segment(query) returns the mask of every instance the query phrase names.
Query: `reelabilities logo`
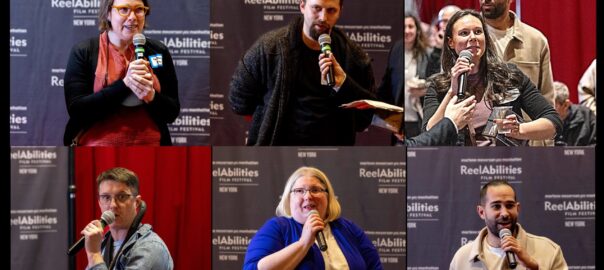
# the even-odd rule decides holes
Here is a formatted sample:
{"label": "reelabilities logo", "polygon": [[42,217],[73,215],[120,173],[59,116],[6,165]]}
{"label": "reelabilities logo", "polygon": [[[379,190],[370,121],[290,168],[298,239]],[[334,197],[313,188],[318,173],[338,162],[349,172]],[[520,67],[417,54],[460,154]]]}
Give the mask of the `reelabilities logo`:
{"label": "reelabilities logo", "polygon": [[511,165],[480,165],[477,167],[471,167],[464,165],[460,165],[460,174],[463,175],[518,175],[522,174],[522,167],[515,167]]}
{"label": "reelabilities logo", "polygon": [[377,248],[384,247],[393,248],[397,247],[401,248],[406,246],[406,242],[404,238],[398,238],[400,237],[391,238],[386,237],[382,238],[377,238],[376,240],[372,241],[375,247]]}
{"label": "reelabilities logo", "polygon": [[270,4],[277,5],[281,4],[288,5],[297,5],[299,4],[299,0],[244,0],[244,4],[249,5],[261,5]]}
{"label": "reelabilities logo", "polygon": [[211,120],[210,119],[199,116],[184,115],[180,115],[172,124],[172,125],[177,126],[196,126],[205,127],[210,126],[211,122]]}
{"label": "reelabilities logo", "polygon": [[544,201],[544,210],[547,211],[596,211],[596,203],[593,201],[563,201],[558,203],[554,203],[550,201]]}
{"label": "reelabilities logo", "polygon": [[364,168],[360,168],[359,171],[359,176],[365,178],[375,178],[379,177],[388,178],[400,178],[405,177],[405,170],[401,168],[397,168],[393,169],[390,168],[386,169],[377,169],[369,170]]}
{"label": "reelabilities logo", "polygon": [[238,236],[222,236],[221,235],[214,237],[212,240],[212,245],[219,245],[238,246],[248,246],[251,241],[250,237]]}
{"label": "reelabilities logo", "polygon": [[349,32],[347,33],[350,39],[358,43],[389,43],[392,41],[392,37],[389,35],[382,35],[381,33],[371,32]]}
{"label": "reelabilities logo", "polygon": [[99,8],[100,6],[100,0],[51,0],[51,7],[54,8]]}
{"label": "reelabilities logo", "polygon": [[42,215],[30,215],[26,216],[21,216],[14,218],[10,221],[12,226],[29,225],[54,225],[58,223],[58,221],[57,217],[51,217],[47,215],[42,216]]}
{"label": "reelabilities logo", "polygon": [[259,177],[259,171],[257,170],[252,170],[248,168],[218,168],[212,171],[212,176],[215,177]]}
{"label": "reelabilities logo", "polygon": [[426,203],[415,202],[413,203],[408,203],[407,206],[407,212],[433,212],[431,213],[439,212],[439,205]]}
{"label": "reelabilities logo", "polygon": [[211,42],[205,38],[197,38],[187,37],[181,38],[177,37],[173,38],[164,37],[162,41],[168,48],[176,48],[180,49],[184,48],[203,49],[207,49],[211,47]]}
{"label": "reelabilities logo", "polygon": [[56,159],[57,157],[57,153],[52,151],[44,150],[19,150],[11,152],[11,158],[14,159],[25,159],[29,160],[38,159]]}

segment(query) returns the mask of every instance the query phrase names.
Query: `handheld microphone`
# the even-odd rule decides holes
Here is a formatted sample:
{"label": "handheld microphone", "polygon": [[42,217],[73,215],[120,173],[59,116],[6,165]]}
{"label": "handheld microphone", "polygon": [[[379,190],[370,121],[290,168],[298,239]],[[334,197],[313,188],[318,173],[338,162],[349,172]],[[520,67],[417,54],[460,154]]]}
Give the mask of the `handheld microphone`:
{"label": "handheld microphone", "polygon": [[[512,251],[506,251],[506,255],[509,267],[514,270],[517,265],[517,263],[515,255]],[[499,230],[499,235],[500,239],[502,239],[507,236],[513,236],[510,230],[506,228]]]}
{"label": "handheld microphone", "polygon": [[[465,72],[460,75],[458,85],[458,89],[457,93],[458,101],[461,101],[465,96],[464,94],[466,90],[467,86],[467,72]],[[468,50],[464,50],[460,52],[459,57],[467,60],[471,63],[472,56],[473,56],[471,52]]]}
{"label": "handheld microphone", "polygon": [[[330,43],[331,45],[331,39],[329,35],[327,34],[321,34],[318,39],[319,43],[321,47],[321,51],[324,53],[328,56],[331,54],[331,48]],[[334,86],[335,84],[334,76],[333,72],[333,68],[334,67],[330,66],[329,67],[328,73],[326,77],[326,81],[328,86]]]}
{"label": "handheld microphone", "polygon": [[146,41],[146,39],[144,35],[140,33],[138,33],[133,36],[133,43],[135,47],[135,51],[136,59],[144,59],[144,51],[145,51],[143,46],[145,45]]}
{"label": "handheld microphone", "polygon": [[[115,220],[115,214],[108,210],[104,212],[103,212],[100,220],[102,228],[114,222]],[[70,247],[67,253],[70,257],[71,256],[75,254],[84,247],[85,241],[85,236],[82,236],[77,242]]]}
{"label": "handheld microphone", "polygon": [[[322,230],[321,230],[317,232],[316,238],[318,246],[321,251],[325,251],[327,250],[327,246],[324,234]],[[319,216],[319,212],[316,210],[312,210],[308,213],[309,217],[311,215],[315,215]]]}

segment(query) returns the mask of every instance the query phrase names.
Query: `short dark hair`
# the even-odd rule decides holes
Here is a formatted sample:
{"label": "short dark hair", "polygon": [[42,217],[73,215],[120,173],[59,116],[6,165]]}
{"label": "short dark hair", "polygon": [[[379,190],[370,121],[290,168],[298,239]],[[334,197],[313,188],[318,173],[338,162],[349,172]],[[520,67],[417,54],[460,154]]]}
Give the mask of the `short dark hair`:
{"label": "short dark hair", "polygon": [[[107,16],[111,10],[113,6],[114,0],[102,0],[100,5],[99,8],[98,14],[99,26],[99,30],[102,32],[109,30],[112,28],[111,23],[107,18]],[[149,8],[145,16],[146,17],[150,14],[151,8],[148,2],[148,0],[142,0],[144,6]]]}
{"label": "short dark hair", "polygon": [[514,200],[516,200],[516,196],[514,188],[506,181],[504,180],[493,180],[483,185],[480,191],[480,205],[485,205],[486,203],[486,194],[487,192],[489,187],[502,186],[502,185],[509,186],[513,191],[514,189]]}
{"label": "short dark hair", "polygon": [[[340,5],[340,7],[341,9],[343,5],[343,1],[345,0],[341,0],[339,1]],[[300,1],[306,3],[306,1],[304,0],[302,0]]]}
{"label": "short dark hair", "polygon": [[120,167],[116,167],[107,170],[103,172],[98,176],[96,180],[97,184],[97,188],[99,188],[101,183],[108,180],[115,181],[119,183],[122,183],[129,187],[135,196],[139,194],[139,180],[137,175],[132,171],[125,168]]}

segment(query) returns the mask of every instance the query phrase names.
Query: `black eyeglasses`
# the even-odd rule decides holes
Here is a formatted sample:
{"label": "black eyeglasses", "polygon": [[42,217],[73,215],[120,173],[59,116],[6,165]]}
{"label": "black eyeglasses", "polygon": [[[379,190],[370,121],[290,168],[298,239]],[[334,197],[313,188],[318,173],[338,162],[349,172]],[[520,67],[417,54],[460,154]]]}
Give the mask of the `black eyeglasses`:
{"label": "black eyeglasses", "polygon": [[116,202],[123,203],[130,199],[130,198],[134,196],[135,195],[125,193],[121,193],[113,196],[108,194],[103,194],[99,195],[99,201],[104,204],[110,204],[113,199],[115,198]]}

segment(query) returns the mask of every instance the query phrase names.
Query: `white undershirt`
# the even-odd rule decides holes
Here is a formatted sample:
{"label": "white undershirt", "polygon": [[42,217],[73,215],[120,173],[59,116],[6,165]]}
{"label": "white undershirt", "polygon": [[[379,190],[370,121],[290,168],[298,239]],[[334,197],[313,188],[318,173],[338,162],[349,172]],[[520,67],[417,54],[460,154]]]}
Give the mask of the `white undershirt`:
{"label": "white undershirt", "polygon": [[334,236],[331,232],[330,226],[328,222],[323,230],[323,234],[324,234],[327,246],[328,247],[326,251],[321,252],[324,260],[325,266],[325,270],[345,270],[349,269],[346,258],[342,252]]}
{"label": "white undershirt", "polygon": [[114,248],[113,246],[113,256],[114,258],[121,247],[123,243],[123,240],[119,240],[121,241],[114,241],[113,244]]}
{"label": "white undershirt", "polygon": [[514,31],[513,27],[511,27],[505,30],[499,30],[488,25],[487,25],[490,35],[494,42],[495,48],[496,46],[497,53],[500,57],[504,57],[505,50],[509,42],[513,39]]}
{"label": "white undershirt", "polygon": [[508,269],[503,267],[507,264],[505,264],[505,251],[502,249],[493,247],[488,244],[487,237],[483,238],[483,253],[485,258],[484,263],[487,269]]}

